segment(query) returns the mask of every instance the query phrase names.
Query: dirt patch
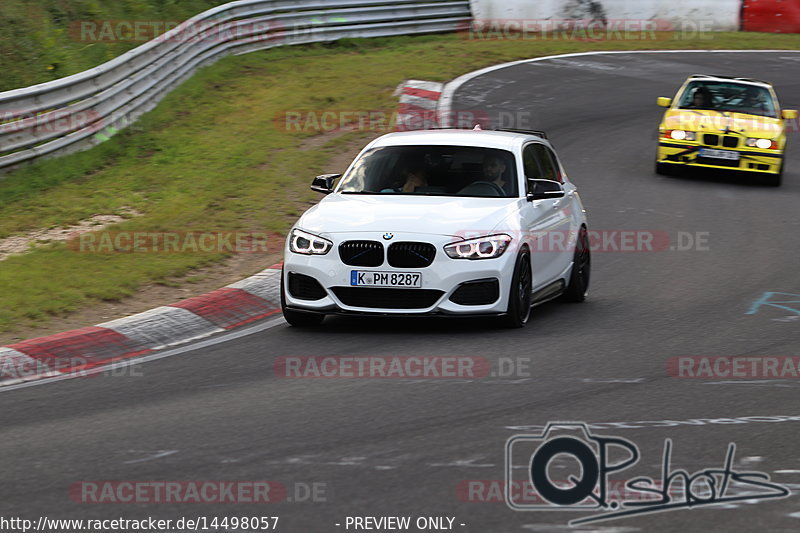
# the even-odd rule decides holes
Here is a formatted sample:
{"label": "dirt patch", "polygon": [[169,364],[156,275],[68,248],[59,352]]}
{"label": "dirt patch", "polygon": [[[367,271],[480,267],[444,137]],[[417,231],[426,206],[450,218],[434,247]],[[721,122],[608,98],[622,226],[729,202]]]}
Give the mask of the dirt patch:
{"label": "dirt patch", "polygon": [[[366,133],[358,138],[358,139],[341,146],[336,154],[328,160],[323,172],[342,173],[347,169],[352,161],[367,144],[373,140],[385,134],[385,132],[364,132]],[[301,144],[299,150],[313,150],[322,148],[329,142],[337,139],[344,135],[352,132],[349,130],[337,130],[316,135],[305,140]]]}
{"label": "dirt patch", "polygon": [[361,139],[357,143],[353,143],[343,147],[342,150],[330,159],[327,167],[330,172],[343,173],[346,171],[350,164],[364,147],[373,140],[381,136],[382,134],[375,133]]}
{"label": "dirt patch", "polygon": [[21,235],[16,235],[0,239],[0,262],[12,255],[23,254],[28,252],[37,245],[45,244],[58,241],[65,241],[82,234],[101,230],[107,227],[142,214],[131,208],[125,207],[120,210],[123,215],[95,215],[72,226],[39,230],[33,230]]}

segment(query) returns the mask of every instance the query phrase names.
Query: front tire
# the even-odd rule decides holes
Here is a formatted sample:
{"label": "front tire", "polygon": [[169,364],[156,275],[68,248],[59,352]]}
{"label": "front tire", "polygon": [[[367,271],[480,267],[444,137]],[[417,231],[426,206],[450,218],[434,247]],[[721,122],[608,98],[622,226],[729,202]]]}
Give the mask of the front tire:
{"label": "front tire", "polygon": [[764,179],[764,184],[771,187],[777,187],[781,186],[783,174],[785,163],[782,163],[779,172],[776,174],[771,174],[767,175]]}
{"label": "front tire", "polygon": [[568,286],[563,296],[565,301],[577,303],[585,301],[588,293],[591,269],[591,259],[590,242],[587,228],[582,226],[578,236],[573,261],[573,266]]}
{"label": "front tire", "polygon": [[515,267],[509,294],[509,301],[508,310],[504,320],[506,327],[513,328],[523,328],[528,322],[531,314],[532,294],[532,277],[530,253],[526,250],[519,254]]}
{"label": "front tire", "polygon": [[282,268],[281,273],[281,282],[280,286],[281,298],[281,307],[284,318],[288,324],[294,327],[310,327],[319,326],[323,321],[326,315],[319,313],[315,313],[299,311],[287,308],[285,294],[284,270]]}
{"label": "front tire", "polygon": [[674,172],[673,167],[669,164],[657,162],[655,164],[655,173],[659,175],[666,176],[671,176]]}

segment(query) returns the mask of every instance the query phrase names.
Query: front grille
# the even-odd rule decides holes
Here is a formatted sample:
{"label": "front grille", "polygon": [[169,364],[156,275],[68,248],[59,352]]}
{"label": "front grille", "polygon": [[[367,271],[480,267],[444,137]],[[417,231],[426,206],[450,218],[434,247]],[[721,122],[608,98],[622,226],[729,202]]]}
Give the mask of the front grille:
{"label": "front grille", "polygon": [[698,164],[713,165],[718,166],[735,168],[739,168],[741,162],[737,161],[729,160],[713,158],[701,157],[698,156],[695,162]]}
{"label": "front grille", "polygon": [[306,275],[294,273],[289,273],[288,278],[288,282],[289,292],[292,297],[303,300],[319,300],[327,296],[326,292],[316,279]]}
{"label": "front grille", "polygon": [[499,297],[499,282],[496,278],[489,280],[483,280],[473,281],[461,284],[449,299],[454,303],[467,306],[474,305],[488,305],[497,301]]}
{"label": "front grille", "polygon": [[735,136],[725,136],[723,139],[723,146],[729,148],[737,148],[739,143],[739,138]]}
{"label": "front grille", "polygon": [[382,265],[384,261],[384,249],[382,243],[374,241],[346,241],[339,246],[339,256],[343,263],[353,266],[368,267],[377,267]]}
{"label": "front grille", "polygon": [[365,288],[361,287],[335,287],[331,289],[340,301],[348,306],[366,308],[405,309],[424,309],[433,306],[441,297],[443,292],[438,290],[420,289]]}
{"label": "front grille", "polygon": [[713,134],[705,134],[704,137],[704,144],[708,145],[715,146],[719,145],[719,135]]}
{"label": "front grille", "polygon": [[387,256],[389,264],[393,267],[398,268],[423,268],[429,266],[434,260],[436,253],[436,248],[432,245],[427,243],[411,242],[398,242],[389,246]]}

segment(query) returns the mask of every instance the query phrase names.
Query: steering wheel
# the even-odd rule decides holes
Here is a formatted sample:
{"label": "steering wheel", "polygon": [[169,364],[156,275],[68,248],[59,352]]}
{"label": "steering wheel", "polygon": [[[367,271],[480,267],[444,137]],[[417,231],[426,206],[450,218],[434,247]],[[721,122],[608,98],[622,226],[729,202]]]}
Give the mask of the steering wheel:
{"label": "steering wheel", "polygon": [[[491,193],[490,196],[497,196],[502,197],[506,196],[506,192],[500,186],[493,182],[483,181],[476,181],[465,187],[458,194],[468,194],[478,196],[483,196],[482,192]],[[472,188],[477,189],[477,192],[472,192]]]}

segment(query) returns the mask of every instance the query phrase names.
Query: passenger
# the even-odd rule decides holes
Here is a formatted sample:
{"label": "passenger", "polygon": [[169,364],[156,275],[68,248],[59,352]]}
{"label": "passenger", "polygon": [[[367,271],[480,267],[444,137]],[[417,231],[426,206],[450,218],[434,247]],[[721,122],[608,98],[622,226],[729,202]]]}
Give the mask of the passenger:
{"label": "passenger", "polygon": [[424,166],[412,166],[407,168],[404,172],[406,176],[404,185],[402,187],[401,191],[405,193],[414,193],[417,187],[428,187],[427,173]]}
{"label": "passenger", "polygon": [[762,91],[755,87],[749,87],[745,92],[741,106],[745,111],[755,111],[762,112],[766,110],[762,96]]}
{"label": "passenger", "polygon": [[427,176],[428,172],[424,164],[413,163],[404,165],[401,170],[397,175],[398,177],[391,187],[382,190],[383,193],[414,193],[417,187],[427,187],[428,183]]}

